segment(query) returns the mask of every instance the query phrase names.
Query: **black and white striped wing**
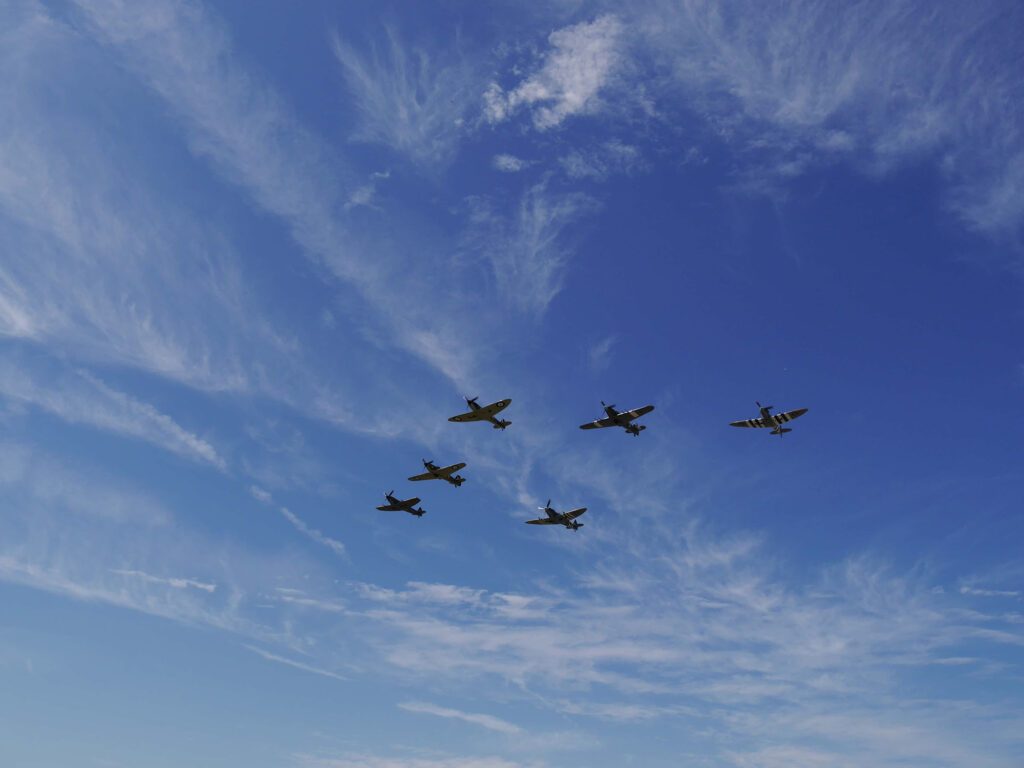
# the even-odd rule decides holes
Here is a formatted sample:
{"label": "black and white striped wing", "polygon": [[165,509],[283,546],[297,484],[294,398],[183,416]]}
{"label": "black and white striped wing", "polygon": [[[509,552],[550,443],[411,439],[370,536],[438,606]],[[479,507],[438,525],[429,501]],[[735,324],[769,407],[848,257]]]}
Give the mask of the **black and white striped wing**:
{"label": "black and white striped wing", "polygon": [[774,417],[778,423],[785,423],[793,420],[806,413],[808,409],[804,408],[777,414]]}
{"label": "black and white striped wing", "polygon": [[559,522],[558,520],[550,518],[541,518],[527,521],[523,521],[527,524],[540,525],[547,525],[558,524]]}
{"label": "black and white striped wing", "polygon": [[764,419],[758,418],[754,419],[750,419],[733,422],[729,426],[740,427],[764,428],[769,426]]}
{"label": "black and white striped wing", "polygon": [[621,413],[620,416],[628,416],[630,421],[640,417],[654,410],[654,405],[649,405],[641,408],[632,410],[627,412]]}
{"label": "black and white striped wing", "polygon": [[587,511],[587,508],[578,508],[580,509],[573,510],[566,513],[562,516],[564,520],[572,520],[580,516]]}
{"label": "black and white striped wing", "polygon": [[580,426],[580,429],[591,429],[608,427],[616,425],[614,419],[610,418],[604,418]]}

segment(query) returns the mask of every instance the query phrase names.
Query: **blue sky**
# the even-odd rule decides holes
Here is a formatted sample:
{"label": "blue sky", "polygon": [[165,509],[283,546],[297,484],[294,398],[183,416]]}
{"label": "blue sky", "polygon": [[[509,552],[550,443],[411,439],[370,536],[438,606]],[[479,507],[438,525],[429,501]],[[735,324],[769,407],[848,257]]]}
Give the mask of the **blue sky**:
{"label": "blue sky", "polygon": [[[1024,749],[1024,570],[1019,496],[1024,383],[1021,277],[1024,192],[1022,10],[1015,2],[800,4],[689,2],[401,3],[8,0],[0,6],[0,733],[5,763],[15,766],[280,766],[284,768],[524,768],[602,766],[1019,766]],[[601,399],[624,408],[656,404],[641,438],[577,428],[600,415]],[[810,411],[783,440],[727,425],[756,414],[755,400]],[[466,395],[511,400],[508,431],[448,423]],[[579,533],[522,525],[549,496],[556,508],[589,507]],[[424,459],[467,462],[465,486],[406,482]],[[424,518],[375,511],[389,490],[423,497]]]}

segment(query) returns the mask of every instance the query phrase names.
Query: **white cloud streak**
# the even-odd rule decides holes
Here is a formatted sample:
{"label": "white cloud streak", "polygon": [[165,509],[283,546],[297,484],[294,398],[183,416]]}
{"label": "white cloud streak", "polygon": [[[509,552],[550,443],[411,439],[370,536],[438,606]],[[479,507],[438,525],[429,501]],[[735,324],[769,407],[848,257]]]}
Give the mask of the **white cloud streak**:
{"label": "white cloud streak", "polygon": [[128,569],[111,569],[111,573],[138,578],[150,583],[164,584],[179,589],[185,589],[190,587],[212,593],[216,590],[216,585],[197,581],[190,579],[174,577],[162,577],[154,576],[143,571]]}
{"label": "white cloud streak", "polygon": [[150,405],[114,389],[84,370],[55,372],[49,370],[42,376],[34,375],[22,366],[16,366],[8,359],[0,362],[0,395],[35,406],[72,424],[83,424],[124,436],[144,441],[192,460],[208,464],[222,471],[227,470],[227,464],[210,443],[185,429],[168,416]]}
{"label": "white cloud streak", "polygon": [[303,768],[528,768],[525,764],[510,761],[496,757],[430,757],[426,758],[402,756],[398,757],[389,757],[377,755],[353,754],[342,756],[322,756],[300,753],[293,756]]}
{"label": "white cloud streak", "polygon": [[340,542],[325,535],[319,530],[312,528],[285,507],[281,507],[280,512],[295,528],[312,540],[328,548],[339,556],[346,557],[346,553],[344,545]]}
{"label": "white cloud streak", "polygon": [[521,728],[513,724],[490,715],[464,712],[454,709],[447,708],[424,702],[406,702],[398,704],[399,708],[415,713],[426,714],[444,718],[462,720],[495,731],[511,735],[522,732]]}
{"label": "white cloud streak", "polygon": [[265,659],[286,665],[307,672],[341,681],[346,681],[345,677],[333,672],[269,652],[251,645],[244,645],[245,648]]}

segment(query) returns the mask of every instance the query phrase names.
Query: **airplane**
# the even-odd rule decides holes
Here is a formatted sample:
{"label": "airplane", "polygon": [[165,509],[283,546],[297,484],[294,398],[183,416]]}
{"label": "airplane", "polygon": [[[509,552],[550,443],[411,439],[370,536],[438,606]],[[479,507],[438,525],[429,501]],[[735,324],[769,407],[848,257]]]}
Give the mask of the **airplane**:
{"label": "airplane", "polygon": [[610,406],[601,401],[607,415],[606,417],[580,426],[583,430],[615,426],[622,426],[627,433],[636,436],[647,427],[631,424],[632,421],[654,410],[654,406],[650,405],[634,410],[621,412],[617,411],[614,404]]}
{"label": "airplane", "polygon": [[732,422],[731,426],[739,427],[772,428],[771,434],[781,435],[792,431],[792,428],[782,428],[783,424],[801,416],[809,410],[804,408],[776,414],[771,414],[772,406],[763,406],[757,401],[761,414],[760,418],[751,419]]}
{"label": "airplane", "polygon": [[494,418],[495,414],[505,409],[510,403],[512,399],[505,399],[483,407],[479,406],[476,397],[470,398],[464,398],[470,408],[469,412],[454,416],[447,419],[451,422],[490,421],[494,428],[504,430],[512,422]]}
{"label": "airplane", "polygon": [[547,513],[547,518],[541,518],[524,522],[528,524],[541,525],[550,525],[559,524],[563,525],[568,529],[575,531],[584,525],[574,520],[588,510],[585,508],[581,508],[560,514],[550,507],[550,498],[544,507],[537,508]]}
{"label": "airplane", "polygon": [[466,466],[464,462],[457,463],[443,468],[439,467],[432,462],[424,459],[422,461],[428,472],[407,478],[411,481],[419,481],[433,479],[442,479],[458,488],[466,479],[454,473]]}
{"label": "airplane", "polygon": [[388,504],[386,505],[377,507],[377,510],[384,511],[404,511],[421,518],[427,512],[421,508],[418,509],[414,506],[421,501],[416,497],[405,500],[400,500],[393,496],[393,491],[385,494]]}

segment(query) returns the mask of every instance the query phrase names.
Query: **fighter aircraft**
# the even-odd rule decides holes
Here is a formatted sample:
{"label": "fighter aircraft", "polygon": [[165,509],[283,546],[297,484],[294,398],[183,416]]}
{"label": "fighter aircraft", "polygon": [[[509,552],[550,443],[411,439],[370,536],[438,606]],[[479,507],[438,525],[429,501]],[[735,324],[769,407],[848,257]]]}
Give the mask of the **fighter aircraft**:
{"label": "fighter aircraft", "polygon": [[607,415],[606,417],[580,426],[580,429],[591,429],[615,426],[622,426],[627,433],[637,436],[647,427],[629,423],[634,420],[654,410],[654,406],[650,405],[634,410],[620,412],[615,409],[615,405],[607,405],[601,401]]}
{"label": "fighter aircraft", "polygon": [[469,412],[450,417],[448,421],[455,422],[490,421],[494,428],[504,430],[512,422],[493,418],[496,414],[506,408],[510,403],[511,399],[505,399],[483,407],[479,406],[476,397],[465,399],[470,408]]}
{"label": "fighter aircraft", "polygon": [[763,406],[757,401],[761,414],[761,418],[750,419],[732,422],[731,426],[739,427],[772,428],[771,434],[781,435],[792,431],[792,428],[784,428],[780,425],[795,419],[806,413],[808,409],[804,408],[776,414],[771,414],[772,406]]}
{"label": "fighter aircraft", "polygon": [[423,459],[424,467],[428,470],[425,473],[407,478],[411,481],[420,481],[434,479],[442,479],[458,488],[466,479],[453,473],[467,466],[464,462],[457,463],[443,468],[439,467],[431,461]]}
{"label": "fighter aircraft", "polygon": [[415,497],[407,500],[400,500],[393,496],[393,491],[385,494],[388,504],[386,505],[377,507],[377,510],[384,511],[405,511],[420,518],[426,511],[421,508],[416,509],[415,505],[420,502],[420,498]]}
{"label": "fighter aircraft", "polygon": [[584,525],[574,520],[585,512],[587,508],[581,508],[570,511],[563,514],[557,513],[554,509],[550,507],[550,498],[544,507],[537,508],[547,513],[547,517],[524,522],[528,524],[541,525],[550,525],[559,524],[563,525],[568,529],[575,531]]}

